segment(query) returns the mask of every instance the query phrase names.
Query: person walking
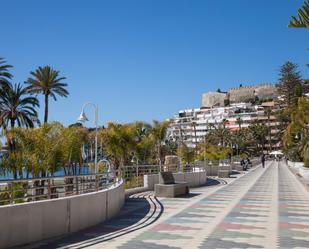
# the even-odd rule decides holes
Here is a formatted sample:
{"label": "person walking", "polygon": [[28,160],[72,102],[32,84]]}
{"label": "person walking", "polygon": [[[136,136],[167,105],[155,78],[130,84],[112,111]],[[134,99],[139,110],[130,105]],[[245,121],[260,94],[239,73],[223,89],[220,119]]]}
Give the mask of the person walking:
{"label": "person walking", "polygon": [[261,158],[262,167],[265,168],[265,155],[263,152]]}
{"label": "person walking", "polygon": [[242,158],[240,162],[241,167],[242,165],[243,171],[246,171],[246,164],[244,159]]}
{"label": "person walking", "polygon": [[248,156],[246,159],[247,166],[248,168],[252,168],[252,164]]}

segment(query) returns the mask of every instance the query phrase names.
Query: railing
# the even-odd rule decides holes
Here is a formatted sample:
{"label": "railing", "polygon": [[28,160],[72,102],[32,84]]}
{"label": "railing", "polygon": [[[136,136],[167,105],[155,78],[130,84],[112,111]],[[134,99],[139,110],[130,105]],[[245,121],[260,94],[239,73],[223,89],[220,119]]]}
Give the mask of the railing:
{"label": "railing", "polygon": [[[219,167],[225,166],[226,167],[230,167],[231,171],[233,164],[238,162],[232,160],[226,159],[224,160],[212,160],[196,161],[192,163],[188,164],[182,164],[181,166],[177,164],[163,165],[161,167],[161,171],[167,171],[175,173],[178,172],[207,172],[207,176],[217,176]],[[158,174],[160,171],[160,165],[132,165],[130,166],[122,166],[122,176],[125,182],[125,188],[127,189],[140,187],[144,187],[144,175],[154,174]],[[258,164],[258,159],[251,159],[252,165]]]}
{"label": "railing", "polygon": [[[143,187],[144,185],[144,175],[158,174],[160,171],[160,166],[158,165],[133,165],[131,166],[126,166],[122,167],[122,175],[125,182],[125,188],[128,189],[132,188]],[[183,165],[182,167],[182,171],[179,165],[162,165],[161,167],[161,171],[180,172],[200,172],[205,171],[205,167],[201,167],[201,166],[195,163],[188,165]]]}
{"label": "railing", "polygon": [[160,166],[158,165],[134,165],[130,166],[126,166],[122,167],[122,175],[125,182],[125,187],[126,189],[139,187],[143,187],[144,185],[144,175],[154,174],[158,174],[160,170]]}
{"label": "railing", "polygon": [[94,192],[109,188],[112,185],[120,182],[121,176],[117,170],[112,172],[108,172],[95,174],[64,176],[54,177],[38,178],[0,181],[0,205],[4,205],[51,199],[83,194],[85,193]]}

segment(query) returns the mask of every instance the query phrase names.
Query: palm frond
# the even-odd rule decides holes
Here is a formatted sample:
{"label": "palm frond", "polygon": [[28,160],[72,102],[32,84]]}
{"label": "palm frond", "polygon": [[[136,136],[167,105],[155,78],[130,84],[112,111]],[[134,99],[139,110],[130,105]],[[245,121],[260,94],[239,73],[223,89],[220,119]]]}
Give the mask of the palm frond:
{"label": "palm frond", "polygon": [[298,10],[297,17],[295,17],[293,16],[291,21],[290,21],[288,26],[290,27],[297,28],[309,28],[309,0],[307,0],[303,3],[305,4]]}

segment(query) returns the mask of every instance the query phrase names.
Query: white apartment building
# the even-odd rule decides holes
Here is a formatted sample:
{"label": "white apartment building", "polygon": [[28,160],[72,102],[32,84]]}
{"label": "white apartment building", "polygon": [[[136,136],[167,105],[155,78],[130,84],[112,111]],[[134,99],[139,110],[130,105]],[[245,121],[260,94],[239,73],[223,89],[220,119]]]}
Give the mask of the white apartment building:
{"label": "white apartment building", "polygon": [[[205,136],[209,130],[209,124],[215,125],[221,123],[225,120],[226,124],[226,128],[232,131],[236,131],[240,128],[246,128],[254,121],[258,121],[266,125],[271,127],[272,140],[276,140],[276,134],[278,133],[276,117],[272,114],[269,119],[265,114],[265,108],[274,108],[274,104],[270,107],[261,105],[259,106],[248,103],[234,103],[229,106],[223,107],[211,107],[213,108],[205,107],[181,110],[170,119],[169,120],[171,123],[168,130],[168,134],[169,138],[175,141],[182,141],[189,147],[193,148],[199,143],[203,142]],[[277,148],[281,145],[276,142],[272,146]],[[240,118],[240,124],[238,123]]]}
{"label": "white apartment building", "polygon": [[[207,133],[209,128],[209,124],[215,125],[220,123],[224,120],[228,121],[233,118],[234,114],[238,112],[241,113],[245,110],[247,110],[251,107],[251,103],[239,103],[237,104],[233,104],[227,107],[215,107],[211,108],[205,107],[189,109],[181,110],[170,119],[171,124],[168,130],[168,135],[171,139],[179,141],[183,141],[188,147],[195,147],[199,143],[203,141],[204,137]],[[248,117],[243,116],[244,121],[249,118],[249,114]],[[231,129],[233,125],[233,121],[231,127]]]}

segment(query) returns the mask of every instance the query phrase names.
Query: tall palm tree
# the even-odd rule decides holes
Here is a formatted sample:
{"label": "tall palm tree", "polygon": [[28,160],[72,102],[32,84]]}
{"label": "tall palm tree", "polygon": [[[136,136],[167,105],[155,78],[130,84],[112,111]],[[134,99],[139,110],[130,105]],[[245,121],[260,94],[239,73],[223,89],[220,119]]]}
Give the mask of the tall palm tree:
{"label": "tall palm tree", "polygon": [[11,128],[14,128],[17,121],[18,126],[32,127],[34,126],[33,121],[37,116],[37,112],[34,108],[39,106],[38,99],[34,97],[28,96],[27,88],[22,86],[21,84],[17,84],[11,85],[13,84],[8,83],[7,87],[0,89],[0,120],[1,124],[5,127],[11,126]]}
{"label": "tall palm tree", "polygon": [[264,112],[264,113],[267,117],[268,135],[269,139],[268,143],[269,141],[269,149],[271,153],[272,150],[272,143],[271,139],[272,141],[271,132],[271,123],[270,121],[272,113],[273,113],[270,107],[269,107],[265,109]]}
{"label": "tall palm tree", "polygon": [[198,143],[197,138],[196,126],[196,122],[194,121],[193,120],[192,124],[194,132],[195,146],[196,147]]}
{"label": "tall palm tree", "polygon": [[255,146],[258,148],[260,147],[262,151],[264,150],[266,141],[267,141],[267,136],[269,133],[269,127],[264,124],[259,123],[258,121],[254,121],[249,125],[248,130],[250,133],[250,134],[254,141],[252,142],[257,145]]}
{"label": "tall palm tree", "polygon": [[67,84],[62,82],[67,78],[58,76],[60,72],[55,70],[49,66],[44,67],[40,67],[35,71],[30,73],[33,78],[29,77],[27,81],[28,87],[28,92],[35,94],[43,94],[45,99],[44,123],[48,123],[48,114],[49,96],[53,98],[55,101],[57,100],[56,95],[63,97],[67,97],[70,93],[66,90]]}
{"label": "tall palm tree", "polygon": [[166,133],[169,125],[169,122],[161,122],[154,120],[153,123],[152,127],[151,134],[154,140],[156,145],[157,159],[160,165],[161,165],[164,159],[162,153],[162,145],[166,137]]}
{"label": "tall palm tree", "polygon": [[210,144],[217,146],[219,145],[222,146],[226,146],[230,141],[230,132],[225,126],[226,120],[225,122],[217,124],[209,124],[209,131],[207,135],[205,137],[205,141]]}
{"label": "tall palm tree", "polygon": [[6,61],[2,58],[0,56],[0,87],[6,86],[7,88],[10,79],[12,78],[12,74],[8,71],[10,67],[11,69],[12,67],[13,66],[6,64]]}

